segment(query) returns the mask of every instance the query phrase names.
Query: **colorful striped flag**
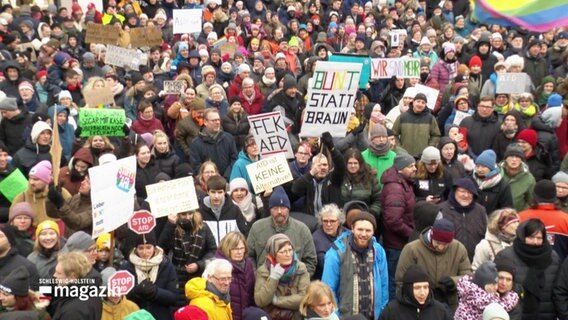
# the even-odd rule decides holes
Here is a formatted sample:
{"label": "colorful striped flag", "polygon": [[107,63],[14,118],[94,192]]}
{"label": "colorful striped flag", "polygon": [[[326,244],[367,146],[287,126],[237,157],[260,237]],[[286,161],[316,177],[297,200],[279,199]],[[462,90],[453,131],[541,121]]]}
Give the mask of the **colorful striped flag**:
{"label": "colorful striped flag", "polygon": [[568,26],[568,0],[471,0],[474,10],[474,14],[478,21],[490,24],[496,24],[506,26],[518,26],[534,32],[545,32],[557,27],[561,27]]}

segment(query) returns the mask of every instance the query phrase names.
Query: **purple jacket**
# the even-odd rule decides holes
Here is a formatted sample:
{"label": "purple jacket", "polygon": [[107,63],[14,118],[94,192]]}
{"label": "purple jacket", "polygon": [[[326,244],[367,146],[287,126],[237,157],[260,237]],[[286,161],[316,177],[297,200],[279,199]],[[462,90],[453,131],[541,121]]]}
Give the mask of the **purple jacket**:
{"label": "purple jacket", "polygon": [[402,250],[414,228],[413,210],[416,202],[412,184],[401,176],[395,167],[391,167],[382,174],[381,181],[383,188],[381,195],[381,209],[380,230],[382,231],[384,247],[388,249]]}
{"label": "purple jacket", "polygon": [[[230,303],[232,311],[233,320],[241,320],[244,309],[250,306],[254,306],[254,292],[255,282],[254,265],[252,259],[246,255],[244,265],[231,262],[233,266],[232,277],[230,288]],[[222,252],[218,250],[215,254],[215,258],[221,258],[230,261],[227,257],[224,256]]]}

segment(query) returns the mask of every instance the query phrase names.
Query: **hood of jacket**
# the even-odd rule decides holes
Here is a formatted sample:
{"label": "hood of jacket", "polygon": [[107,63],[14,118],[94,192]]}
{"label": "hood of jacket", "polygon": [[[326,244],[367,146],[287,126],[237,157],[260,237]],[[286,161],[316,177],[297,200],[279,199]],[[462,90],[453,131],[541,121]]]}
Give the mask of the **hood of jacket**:
{"label": "hood of jacket", "polygon": [[542,116],[537,116],[533,118],[531,122],[531,128],[538,132],[539,131],[549,132],[550,133],[555,134],[555,129],[552,128],[545,123],[541,117]]}
{"label": "hood of jacket", "polygon": [[455,149],[454,155],[453,156],[451,160],[452,162],[456,160],[457,160],[458,152],[458,147],[456,142],[450,138],[446,136],[442,136],[444,137],[441,137],[439,142],[437,148],[441,151],[444,146],[451,143],[452,144],[454,145]]}
{"label": "hood of jacket", "polygon": [[90,148],[79,148],[81,149],[77,150],[73,156],[74,160],[72,161],[73,163],[77,160],[80,160],[90,165],[91,166],[93,166],[94,162],[93,156],[89,149]]}

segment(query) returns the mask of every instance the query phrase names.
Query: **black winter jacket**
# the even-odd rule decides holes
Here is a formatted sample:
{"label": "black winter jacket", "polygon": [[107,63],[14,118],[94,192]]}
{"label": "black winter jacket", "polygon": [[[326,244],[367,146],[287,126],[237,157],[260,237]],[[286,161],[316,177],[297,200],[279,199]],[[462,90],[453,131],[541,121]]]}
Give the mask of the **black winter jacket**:
{"label": "black winter jacket", "polygon": [[196,138],[191,142],[189,150],[190,156],[190,162],[192,166],[193,172],[199,172],[199,169],[202,163],[208,160],[214,161],[218,168],[221,175],[228,179],[233,165],[237,158],[237,151],[235,142],[233,138],[229,133],[223,132],[219,132],[216,138],[213,138],[206,133],[203,129]]}
{"label": "black winter jacket", "polygon": [[27,131],[26,129],[31,126],[31,115],[27,112],[23,111],[19,114],[10,119],[4,117],[0,123],[0,139],[6,146],[10,155],[14,155],[25,143],[25,139],[24,135]]}

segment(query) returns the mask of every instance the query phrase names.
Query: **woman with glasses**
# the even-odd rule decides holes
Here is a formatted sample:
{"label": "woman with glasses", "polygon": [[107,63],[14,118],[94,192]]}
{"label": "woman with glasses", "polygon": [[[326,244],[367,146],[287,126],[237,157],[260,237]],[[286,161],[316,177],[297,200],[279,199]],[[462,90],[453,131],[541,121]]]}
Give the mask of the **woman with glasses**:
{"label": "woman with glasses", "polygon": [[354,148],[349,148],[344,155],[346,171],[341,185],[340,196],[340,204],[342,205],[350,201],[357,200],[363,201],[369,206],[370,212],[378,216],[380,212],[379,194],[380,194],[379,186],[376,180],[376,170],[366,163],[358,149]]}
{"label": "woman with glasses", "polygon": [[340,234],[347,230],[347,229],[342,226],[345,221],[345,214],[336,206],[338,205],[332,203],[324,206],[319,213],[319,225],[317,229],[313,234],[313,239],[317,255],[317,263],[316,270],[314,274],[314,279],[320,279],[323,271],[325,255],[329,248],[331,248],[334,242]]}
{"label": "woman with glasses", "polygon": [[268,312],[272,320],[281,320],[300,319],[299,309],[300,303],[306,293],[310,280],[310,276],[305,264],[298,259],[291,241],[285,234],[276,234],[268,239],[265,249],[266,253],[266,261],[257,269],[254,297],[256,305]]}
{"label": "woman with glasses", "polygon": [[248,249],[246,239],[244,235],[237,231],[232,231],[224,236],[214,257],[228,260],[232,265],[232,279],[230,287],[230,297],[233,320],[242,320],[243,311],[247,308],[254,305],[254,292],[255,282],[254,265],[252,260],[248,255]]}
{"label": "woman with glasses", "polygon": [[213,258],[217,247],[212,233],[208,226],[204,224],[201,214],[197,211],[188,211],[168,215],[167,223],[160,235],[159,241],[159,245],[167,254],[172,250],[172,262],[176,271],[178,282],[178,288],[182,290],[188,280],[200,276],[205,268],[206,260]]}

